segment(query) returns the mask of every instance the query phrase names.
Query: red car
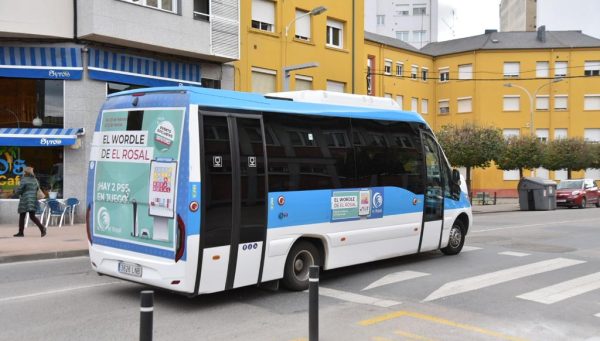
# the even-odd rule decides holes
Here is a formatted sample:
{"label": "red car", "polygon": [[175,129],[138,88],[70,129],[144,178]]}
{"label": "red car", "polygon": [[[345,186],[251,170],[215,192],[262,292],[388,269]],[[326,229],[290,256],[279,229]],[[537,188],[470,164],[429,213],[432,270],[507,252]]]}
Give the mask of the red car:
{"label": "red car", "polygon": [[569,180],[562,180],[557,186],[557,191],[556,200],[557,206],[561,206],[572,207],[576,206],[580,208],[585,208],[589,204],[595,204],[596,207],[600,207],[600,193],[597,185],[593,179],[573,179]]}

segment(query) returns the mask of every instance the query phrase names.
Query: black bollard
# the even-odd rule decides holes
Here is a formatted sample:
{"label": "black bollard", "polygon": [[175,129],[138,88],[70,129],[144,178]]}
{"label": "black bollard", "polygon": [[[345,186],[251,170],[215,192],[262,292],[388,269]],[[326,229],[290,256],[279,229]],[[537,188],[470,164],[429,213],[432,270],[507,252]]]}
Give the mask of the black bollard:
{"label": "black bollard", "polygon": [[140,341],[151,341],[153,336],[153,290],[145,290],[141,292],[140,320]]}
{"label": "black bollard", "polygon": [[309,341],[318,341],[319,337],[319,313],[318,309],[319,303],[318,304],[319,296],[319,266],[312,265],[309,269]]}

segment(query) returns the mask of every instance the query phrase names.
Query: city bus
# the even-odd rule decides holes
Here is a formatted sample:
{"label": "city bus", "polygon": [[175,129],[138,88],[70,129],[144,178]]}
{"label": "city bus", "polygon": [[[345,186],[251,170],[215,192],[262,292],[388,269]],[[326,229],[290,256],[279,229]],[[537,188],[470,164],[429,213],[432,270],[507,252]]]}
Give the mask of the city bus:
{"label": "city bus", "polygon": [[418,113],[403,111],[384,99],[320,91],[277,93],[267,95],[191,87],[164,87],[133,90],[109,95],[99,113],[92,142],[87,185],[86,218],[91,266],[97,273],[193,296],[246,286],[282,284],[292,290],[305,290],[308,285],[308,269],[313,264],[326,270],[400,256],[436,250],[452,256],[460,252],[473,220],[465,185],[458,171],[451,168],[427,123]]}

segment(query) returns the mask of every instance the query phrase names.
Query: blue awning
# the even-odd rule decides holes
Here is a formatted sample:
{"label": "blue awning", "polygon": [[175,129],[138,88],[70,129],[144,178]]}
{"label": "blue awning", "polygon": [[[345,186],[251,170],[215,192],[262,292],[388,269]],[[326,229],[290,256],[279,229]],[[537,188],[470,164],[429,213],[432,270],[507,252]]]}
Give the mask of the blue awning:
{"label": "blue awning", "polygon": [[84,128],[69,128],[65,129],[53,128],[0,128],[0,146],[40,147],[54,147],[69,146],[75,144],[77,141],[77,137],[84,134]]}
{"label": "blue awning", "polygon": [[200,64],[187,63],[150,58],[115,52],[93,48],[89,49],[88,73],[91,79],[147,86],[154,86],[201,85],[201,68]]}
{"label": "blue awning", "polygon": [[73,47],[36,47],[14,46],[0,46],[0,77],[26,78],[47,79],[81,79],[83,70],[80,49]]}

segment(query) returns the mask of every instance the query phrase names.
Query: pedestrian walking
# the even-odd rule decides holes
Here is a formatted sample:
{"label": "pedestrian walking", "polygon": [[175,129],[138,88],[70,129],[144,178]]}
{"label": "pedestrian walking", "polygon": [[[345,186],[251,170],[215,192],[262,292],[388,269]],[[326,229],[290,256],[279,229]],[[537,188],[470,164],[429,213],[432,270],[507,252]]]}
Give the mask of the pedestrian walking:
{"label": "pedestrian walking", "polygon": [[38,197],[39,183],[35,177],[33,167],[24,167],[24,175],[21,179],[19,187],[14,191],[19,197],[18,211],[19,215],[19,232],[13,236],[16,237],[24,237],[24,228],[26,215],[29,214],[29,218],[37,225],[40,230],[42,238],[46,235],[46,229],[35,215],[36,209],[36,204]]}

